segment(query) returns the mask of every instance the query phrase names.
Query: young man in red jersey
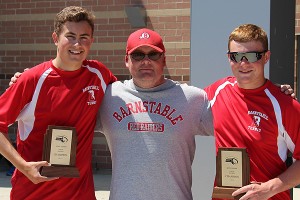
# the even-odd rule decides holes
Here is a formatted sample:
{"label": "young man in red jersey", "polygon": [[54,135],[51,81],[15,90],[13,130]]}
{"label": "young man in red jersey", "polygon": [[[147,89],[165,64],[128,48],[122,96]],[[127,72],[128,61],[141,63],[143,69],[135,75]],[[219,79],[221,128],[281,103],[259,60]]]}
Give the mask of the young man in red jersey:
{"label": "young man in red jersey", "polygon": [[[240,200],[252,199],[263,200],[269,199],[276,200],[290,200],[289,189],[300,183],[300,175],[299,171],[300,167],[300,123],[299,119],[300,113],[300,104],[294,99],[289,96],[284,94],[269,80],[264,75],[264,66],[269,61],[271,53],[268,48],[268,40],[267,35],[264,30],[257,26],[252,24],[245,24],[238,27],[230,34],[228,44],[228,58],[234,77],[230,77],[224,78],[205,88],[211,103],[214,119],[216,143],[216,147],[246,147],[250,160],[250,181],[254,183],[243,187],[233,193],[234,196],[239,194],[246,193]],[[286,166],[286,161],[288,153],[290,151],[295,162],[288,168]]]}
{"label": "young man in red jersey", "polygon": [[[95,199],[91,160],[92,143],[97,112],[103,99],[106,86],[116,80],[112,74],[102,63],[92,60],[86,60],[93,42],[94,20],[93,14],[80,7],[69,6],[59,12],[56,16],[52,37],[57,49],[57,54],[54,59],[40,64],[24,72],[18,81],[0,96],[0,151],[17,169],[12,178],[11,199],[50,199]],[[77,137],[76,166],[79,170],[80,178],[49,178],[40,175],[39,170],[41,166],[47,166],[48,162],[42,161],[43,142],[44,136],[49,125],[76,127]],[[7,138],[8,126],[18,120],[17,152]]]}

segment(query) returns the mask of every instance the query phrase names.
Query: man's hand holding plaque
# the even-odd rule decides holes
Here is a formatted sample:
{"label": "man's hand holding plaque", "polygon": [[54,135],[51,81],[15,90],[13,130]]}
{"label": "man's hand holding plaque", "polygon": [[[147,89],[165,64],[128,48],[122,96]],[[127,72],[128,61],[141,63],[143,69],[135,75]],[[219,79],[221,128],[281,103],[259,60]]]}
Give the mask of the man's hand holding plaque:
{"label": "man's hand holding plaque", "polygon": [[239,188],[249,184],[250,182],[250,169],[249,158],[246,151],[246,148],[235,148],[237,147],[230,148],[226,148],[220,147],[218,150],[217,160],[216,179],[216,186],[213,191],[213,198],[239,199],[243,194],[238,196],[232,196],[232,193]]}
{"label": "man's hand holding plaque", "polygon": [[46,166],[42,167],[40,171],[41,175],[49,177],[79,177],[79,172],[75,165],[76,163],[76,155],[77,139],[76,130],[74,127],[58,126],[48,126],[47,132],[44,137],[44,141],[43,160],[45,160],[51,164],[51,166]]}

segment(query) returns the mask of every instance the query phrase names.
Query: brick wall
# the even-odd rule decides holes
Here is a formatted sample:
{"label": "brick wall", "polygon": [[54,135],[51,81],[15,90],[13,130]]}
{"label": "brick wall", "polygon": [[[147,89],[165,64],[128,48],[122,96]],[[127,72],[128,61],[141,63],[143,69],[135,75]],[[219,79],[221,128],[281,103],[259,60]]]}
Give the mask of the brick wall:
{"label": "brick wall", "polygon": [[[137,6],[142,7],[146,10],[147,16],[147,28],[153,29],[161,34],[165,42],[167,61],[168,65],[164,72],[165,76],[181,82],[188,82],[190,78],[190,0],[120,0],[114,1],[108,0],[60,1],[56,0],[52,1],[38,0],[0,0],[1,4],[0,9],[0,94],[4,92],[12,75],[17,71],[23,71],[24,68],[31,67],[37,64],[55,57],[56,53],[55,46],[52,41],[51,36],[53,29],[53,19],[56,13],[67,6],[74,5],[81,6],[93,11],[96,16],[95,36],[95,42],[90,53],[89,59],[96,59],[102,62],[121,80],[130,78],[128,71],[124,65],[124,58],[126,42],[128,35],[136,29],[130,25],[125,12],[125,6]],[[93,166],[96,168],[111,168],[110,154],[105,139],[101,133],[96,133],[93,146]],[[10,135],[15,135],[15,126],[10,128]]]}

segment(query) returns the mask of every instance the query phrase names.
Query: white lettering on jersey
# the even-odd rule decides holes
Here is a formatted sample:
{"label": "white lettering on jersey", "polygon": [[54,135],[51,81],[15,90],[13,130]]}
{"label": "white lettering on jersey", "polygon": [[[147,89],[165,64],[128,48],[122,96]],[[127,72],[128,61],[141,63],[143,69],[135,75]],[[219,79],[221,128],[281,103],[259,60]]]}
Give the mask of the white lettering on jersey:
{"label": "white lettering on jersey", "polygon": [[92,86],[88,86],[82,90],[84,91],[82,92],[85,92],[89,90],[99,90],[99,86],[93,85]]}
{"label": "white lettering on jersey", "polygon": [[249,127],[248,125],[248,129],[253,131],[260,132],[261,132],[261,129],[259,127],[261,122],[261,118],[266,119],[264,120],[268,120],[268,116],[266,114],[256,111],[248,111],[248,115],[253,115],[252,119],[252,123]]}
{"label": "white lettering on jersey", "polygon": [[268,116],[267,115],[257,111],[248,111],[248,114],[251,115],[256,115],[265,119],[268,120]]}
{"label": "white lettering on jersey", "polygon": [[85,87],[82,91],[84,92],[82,93],[87,92],[88,96],[87,104],[90,105],[95,105],[97,103],[95,93],[95,91],[99,90],[99,86],[91,85],[93,86],[89,86]]}

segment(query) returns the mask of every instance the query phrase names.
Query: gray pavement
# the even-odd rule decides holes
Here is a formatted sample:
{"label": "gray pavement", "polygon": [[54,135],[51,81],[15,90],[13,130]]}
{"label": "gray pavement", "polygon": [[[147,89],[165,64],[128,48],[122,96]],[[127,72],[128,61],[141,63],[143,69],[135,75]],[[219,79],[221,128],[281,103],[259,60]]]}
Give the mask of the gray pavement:
{"label": "gray pavement", "polygon": [[[108,200],[109,198],[109,190],[111,178],[111,171],[101,171],[101,170],[95,173],[94,172],[95,191],[95,192],[97,199],[98,200]],[[10,176],[6,176],[6,172],[4,171],[0,171],[0,199],[3,200],[9,200],[9,196],[11,188],[10,178],[12,178]]]}
{"label": "gray pavement", "polygon": [[[111,171],[101,170],[94,173],[95,191],[96,196],[97,200],[109,200],[109,195],[110,191],[109,190],[111,178]],[[10,178],[12,178],[10,176],[6,176],[6,172],[4,171],[0,171],[0,200],[9,200],[9,196],[11,188]],[[300,186],[299,184],[298,188],[294,188],[293,193],[293,200],[300,200]]]}

